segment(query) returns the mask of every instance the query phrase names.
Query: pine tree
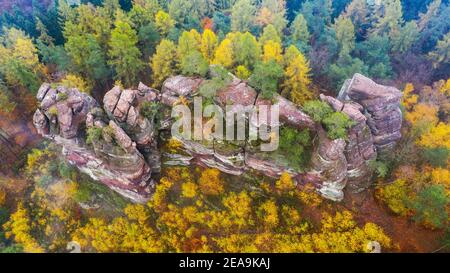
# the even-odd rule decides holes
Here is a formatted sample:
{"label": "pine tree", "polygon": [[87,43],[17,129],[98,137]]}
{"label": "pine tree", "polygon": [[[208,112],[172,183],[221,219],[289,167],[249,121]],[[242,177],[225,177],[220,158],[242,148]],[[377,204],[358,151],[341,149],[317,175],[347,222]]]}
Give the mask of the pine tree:
{"label": "pine tree", "polygon": [[291,36],[292,42],[296,44],[301,44],[302,48],[306,47],[309,43],[310,38],[311,36],[308,30],[308,27],[307,22],[303,15],[299,12],[290,26]]}

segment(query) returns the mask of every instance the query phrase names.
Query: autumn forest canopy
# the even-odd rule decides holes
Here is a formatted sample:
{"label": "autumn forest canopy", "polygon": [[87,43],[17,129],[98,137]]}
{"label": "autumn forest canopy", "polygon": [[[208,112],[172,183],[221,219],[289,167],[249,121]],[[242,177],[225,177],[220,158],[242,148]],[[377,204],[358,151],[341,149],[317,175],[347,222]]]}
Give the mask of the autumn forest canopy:
{"label": "autumn forest canopy", "polygon": [[[68,242],[77,241],[85,252],[368,252],[367,243],[376,240],[386,252],[425,252],[449,250],[450,146],[450,5],[448,0],[190,0],[45,0],[0,1],[0,219],[0,252],[64,252]],[[310,184],[300,188],[287,172],[276,179],[253,173],[236,176],[224,174],[217,169],[197,166],[167,166],[162,168],[152,197],[147,204],[135,204],[92,179],[62,158],[61,147],[38,136],[31,122],[38,105],[36,94],[42,83],[76,89],[101,103],[106,92],[116,86],[125,89],[137,88],[140,82],[160,91],[166,79],[176,75],[206,79],[200,86],[198,92],[207,104],[212,104],[217,93],[231,82],[229,72],[250,86],[264,99],[272,101],[278,96],[288,99],[324,128],[328,139],[348,142],[349,129],[356,125],[349,116],[333,109],[319,98],[319,94],[337,97],[344,82],[356,73],[364,75],[383,85],[395,87],[401,91],[401,138],[392,152],[374,159],[369,166],[374,173],[369,189],[338,203],[322,198]],[[285,127],[280,132],[280,154],[299,171],[309,168],[313,147],[318,142],[313,132]],[[87,146],[92,147],[112,134],[107,129],[83,128]],[[139,113],[149,120],[157,120],[163,111],[160,105],[144,102]],[[170,138],[159,148],[172,155],[181,151],[180,143]],[[68,96],[60,92],[56,100],[64,102]],[[48,110],[54,117],[58,114],[56,108]]]}

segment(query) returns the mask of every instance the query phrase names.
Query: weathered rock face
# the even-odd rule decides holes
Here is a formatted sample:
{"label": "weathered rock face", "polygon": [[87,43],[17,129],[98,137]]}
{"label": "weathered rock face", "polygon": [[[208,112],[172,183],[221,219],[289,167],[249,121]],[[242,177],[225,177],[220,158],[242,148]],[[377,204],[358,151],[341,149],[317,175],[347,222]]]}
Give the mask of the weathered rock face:
{"label": "weathered rock face", "polygon": [[[152,184],[150,179],[151,173],[150,167],[138,149],[135,141],[131,139],[125,131],[113,121],[108,119],[93,98],[72,88],[58,87],[54,89],[48,84],[43,84],[36,95],[41,104],[33,116],[33,122],[39,134],[54,141],[63,147],[63,152],[68,161],[93,178],[105,184],[114,190],[136,202],[145,202],[150,196]],[[85,143],[84,134],[84,125],[88,128],[95,127],[102,129],[105,141],[95,140],[90,147]],[[128,124],[138,127],[140,122],[130,119],[130,109],[127,109],[127,115],[117,112],[121,119]],[[125,93],[123,101],[131,101],[129,93]],[[138,121],[140,117],[139,112],[135,111]],[[103,130],[108,126],[109,130]]]}
{"label": "weathered rock face", "polygon": [[[367,188],[370,184],[373,171],[370,163],[377,158],[377,150],[381,153],[394,146],[400,136],[401,118],[399,108],[399,101],[401,94],[397,89],[376,84],[362,75],[356,74],[353,79],[345,84],[339,100],[331,97],[321,95],[321,99],[330,104],[335,111],[340,111],[346,114],[354,121],[354,125],[348,130],[348,140],[329,140],[320,125],[315,124],[313,120],[299,109],[291,102],[280,96],[276,95],[272,101],[265,100],[259,97],[257,92],[243,81],[236,78],[226,87],[218,91],[216,99],[218,104],[223,107],[239,104],[243,107],[278,104],[280,111],[280,121],[285,125],[300,128],[307,128],[315,132],[318,137],[311,160],[310,170],[303,173],[299,173],[275,161],[263,159],[248,145],[239,146],[233,152],[214,149],[215,144],[199,153],[206,146],[182,141],[187,157],[180,156],[177,158],[186,163],[196,161],[200,164],[217,168],[227,173],[234,174],[239,174],[248,169],[258,170],[271,177],[277,177],[283,172],[287,172],[296,177],[314,177],[319,190],[324,197],[337,201],[342,200],[344,187],[348,186],[352,192],[358,192]],[[172,97],[172,101],[177,101],[180,96],[192,98],[201,84],[201,80],[182,76],[176,76],[167,80],[164,84],[162,97]]]}
{"label": "weathered rock face", "polygon": [[365,115],[367,119],[367,123],[373,136],[374,143],[379,154],[383,154],[392,150],[396,143],[401,137],[402,114],[399,106],[402,94],[399,90],[394,87],[385,86],[377,84],[370,79],[360,74],[355,74],[353,78],[345,82],[339,94],[338,99],[342,101],[348,100],[352,100],[363,106]]}
{"label": "weathered rock face", "polygon": [[326,137],[326,133],[319,125],[317,129],[318,137],[318,143],[311,159],[312,167],[313,171],[321,177],[321,186],[318,190],[324,197],[336,201],[341,201],[343,198],[343,189],[345,188],[347,180],[347,162],[344,151],[346,145],[345,141],[341,139],[331,140]]}
{"label": "weathered rock face", "polygon": [[320,95],[320,99],[330,104],[335,111],[339,111],[345,113],[354,121],[354,125],[348,130],[348,138],[344,153],[347,163],[347,170],[348,188],[353,191],[356,192],[363,190],[369,186],[371,180],[372,170],[370,164],[371,160],[375,160],[377,155],[371,132],[366,122],[367,118],[362,114],[363,108],[362,106],[354,102],[342,102],[332,97]]}

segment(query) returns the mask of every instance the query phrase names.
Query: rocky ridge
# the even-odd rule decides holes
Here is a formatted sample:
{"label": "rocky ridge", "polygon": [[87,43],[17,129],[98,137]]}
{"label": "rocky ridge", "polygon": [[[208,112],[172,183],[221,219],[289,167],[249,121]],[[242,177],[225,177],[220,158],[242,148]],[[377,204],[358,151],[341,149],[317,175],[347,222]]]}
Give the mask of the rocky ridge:
{"label": "rocky ridge", "polygon": [[[142,108],[149,103],[156,103],[170,107],[182,101],[192,102],[204,80],[192,77],[176,76],[167,79],[159,92],[140,83],[137,90],[123,89],[117,86],[106,93],[103,100],[103,108],[91,97],[75,89],[59,86],[55,88],[48,84],[43,84],[37,94],[40,105],[34,116],[33,121],[39,133],[61,145],[63,149],[65,157],[82,171],[135,202],[145,202],[151,196],[152,190],[156,182],[152,180],[152,174],[159,172],[161,165],[186,165],[195,164],[217,168],[226,173],[237,175],[250,170],[261,172],[268,176],[276,178],[284,172],[290,173],[300,186],[306,183],[313,183],[321,194],[328,199],[339,201],[343,199],[343,190],[347,185],[354,193],[363,190],[370,185],[372,170],[369,163],[377,158],[377,153],[387,153],[400,137],[401,115],[399,104],[401,94],[396,88],[379,85],[358,73],[352,79],[345,82],[338,99],[322,95],[320,99],[330,104],[333,109],[347,114],[354,122],[354,126],[349,129],[347,141],[341,139],[329,140],[323,128],[288,100],[278,95],[270,101],[262,99],[254,89],[235,77],[224,87],[217,92],[214,103],[222,107],[229,105],[238,105],[244,107],[252,107],[274,103],[279,105],[281,125],[302,129],[307,128],[316,135],[313,148],[310,165],[306,170],[295,170],[288,165],[258,155],[248,141],[237,141],[230,143],[217,139],[207,142],[178,139],[181,144],[180,152],[160,154],[158,146],[160,132],[168,129],[173,121],[167,113],[158,123],[152,118],[144,117]],[[84,126],[90,132],[97,132],[98,136],[87,145]]]}

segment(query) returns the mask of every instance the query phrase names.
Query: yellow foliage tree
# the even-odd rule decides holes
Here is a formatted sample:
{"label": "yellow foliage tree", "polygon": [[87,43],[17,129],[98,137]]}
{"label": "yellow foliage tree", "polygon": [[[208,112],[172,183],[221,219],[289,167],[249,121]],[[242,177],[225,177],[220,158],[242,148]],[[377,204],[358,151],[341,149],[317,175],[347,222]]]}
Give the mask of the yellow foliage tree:
{"label": "yellow foliage tree", "polygon": [[208,195],[218,195],[222,193],[223,193],[224,189],[223,181],[221,179],[219,170],[211,168],[204,170],[201,174],[199,181],[199,184],[200,190],[203,194]]}
{"label": "yellow foliage tree", "polygon": [[420,103],[415,105],[412,111],[405,113],[405,118],[413,127],[420,131],[425,131],[437,124],[438,120],[437,113],[438,109],[434,106],[428,104]]}
{"label": "yellow foliage tree", "polygon": [[160,10],[156,13],[155,20],[155,24],[161,34],[165,35],[170,29],[174,27],[175,23],[175,20],[172,19],[169,14],[163,11],[164,10]]}
{"label": "yellow foliage tree", "polygon": [[283,60],[282,51],[281,45],[279,43],[275,42],[272,40],[267,40],[263,46],[263,51],[262,60],[266,62],[272,60],[273,60],[278,63],[281,64]]}
{"label": "yellow foliage tree", "polygon": [[380,200],[387,204],[390,209],[394,212],[400,215],[405,216],[411,211],[405,206],[405,202],[408,198],[409,192],[405,181],[401,179],[397,179],[392,183],[388,185],[378,187],[376,191],[376,197]]}
{"label": "yellow foliage tree", "polygon": [[283,172],[279,179],[279,180],[276,181],[275,186],[277,190],[283,193],[286,193],[295,189],[295,184],[288,172]]}
{"label": "yellow foliage tree", "polygon": [[188,198],[193,198],[197,195],[197,191],[198,187],[197,184],[196,184],[192,182],[186,182],[182,184],[182,196]]}
{"label": "yellow foliage tree", "polygon": [[265,225],[266,225],[266,228],[273,228],[277,226],[279,222],[279,219],[277,206],[274,200],[269,200],[260,205],[258,210],[260,217]]}
{"label": "yellow foliage tree", "polygon": [[214,32],[209,29],[205,29],[202,35],[200,50],[203,55],[207,61],[211,62],[213,61],[215,51],[218,45],[218,39]]}
{"label": "yellow foliage tree", "polygon": [[6,201],[6,190],[5,190],[1,188],[0,189],[0,207],[4,205],[5,205]]}
{"label": "yellow foliage tree", "polygon": [[156,53],[152,56],[151,61],[151,66],[153,73],[153,87],[159,88],[162,84],[164,80],[176,72],[176,47],[174,43],[169,40],[163,39],[157,47],[156,49]]}
{"label": "yellow foliage tree", "polygon": [[[309,86],[311,83],[310,74],[311,68],[310,70],[309,64],[305,57],[298,50],[298,53],[292,57],[292,59],[288,61],[287,66],[285,70],[285,80],[283,84],[283,94],[288,94],[290,98],[294,103],[298,105],[302,105],[306,101],[312,99],[314,96],[313,92],[310,90]],[[290,50],[288,49],[291,55],[294,50]]]}
{"label": "yellow foliage tree", "polygon": [[446,123],[441,122],[436,126],[432,127],[429,132],[421,136],[417,143],[419,145],[428,148],[447,147],[445,148],[450,149],[450,125]]}
{"label": "yellow foliage tree", "polygon": [[16,211],[11,215],[10,219],[4,226],[6,238],[14,237],[15,242],[20,243],[23,247],[25,252],[36,253],[40,253],[45,251],[34,238],[31,234],[32,227],[31,226],[31,222],[28,211],[24,208],[23,203],[19,203]]}
{"label": "yellow foliage tree", "polygon": [[188,31],[183,31],[183,32],[179,38],[178,41],[177,53],[180,60],[187,56],[190,53],[195,50],[200,51],[200,46],[202,42],[202,36],[195,29],[191,29],[188,33]]}
{"label": "yellow foliage tree", "polygon": [[219,64],[228,69],[232,68],[234,63],[233,54],[233,48],[232,41],[227,38],[223,39],[215,51],[213,63],[215,64]]}
{"label": "yellow foliage tree", "polygon": [[418,95],[412,93],[414,90],[414,85],[410,83],[407,83],[403,91],[402,105],[406,108],[404,109],[410,110],[417,104],[418,100]]}

